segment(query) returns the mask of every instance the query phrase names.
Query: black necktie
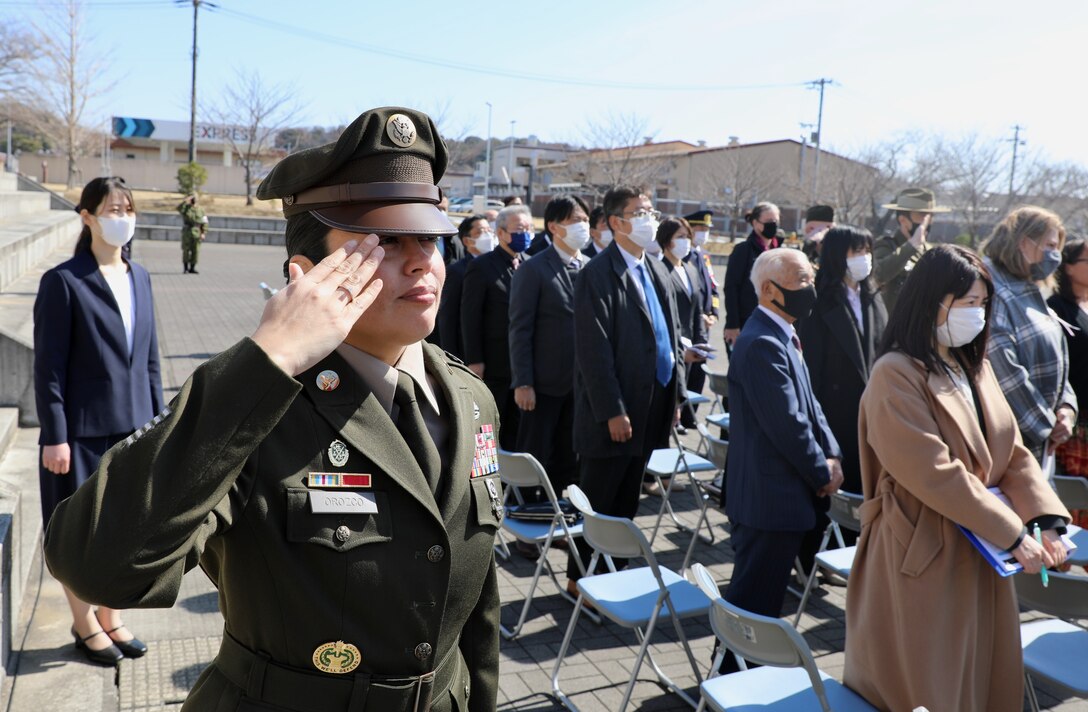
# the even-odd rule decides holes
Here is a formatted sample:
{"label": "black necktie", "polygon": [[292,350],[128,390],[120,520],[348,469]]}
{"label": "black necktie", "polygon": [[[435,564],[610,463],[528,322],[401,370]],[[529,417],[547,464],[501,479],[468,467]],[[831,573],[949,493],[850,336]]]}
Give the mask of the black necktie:
{"label": "black necktie", "polygon": [[418,463],[426,478],[432,493],[437,493],[441,470],[441,458],[423,418],[416,396],[417,391],[413,379],[406,373],[398,370],[398,381],[394,397],[394,401],[399,410],[396,426],[416,458]]}

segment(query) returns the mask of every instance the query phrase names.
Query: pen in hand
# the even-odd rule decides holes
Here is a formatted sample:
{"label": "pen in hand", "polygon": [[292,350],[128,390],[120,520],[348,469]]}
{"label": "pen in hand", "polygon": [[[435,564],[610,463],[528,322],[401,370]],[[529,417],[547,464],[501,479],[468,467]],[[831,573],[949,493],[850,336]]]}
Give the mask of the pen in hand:
{"label": "pen in hand", "polygon": [[[1043,542],[1042,536],[1039,524],[1035,522],[1033,529],[1033,535],[1037,542],[1042,546]],[[1043,587],[1048,587],[1049,580],[1046,566],[1044,564],[1040,570],[1041,579]]]}

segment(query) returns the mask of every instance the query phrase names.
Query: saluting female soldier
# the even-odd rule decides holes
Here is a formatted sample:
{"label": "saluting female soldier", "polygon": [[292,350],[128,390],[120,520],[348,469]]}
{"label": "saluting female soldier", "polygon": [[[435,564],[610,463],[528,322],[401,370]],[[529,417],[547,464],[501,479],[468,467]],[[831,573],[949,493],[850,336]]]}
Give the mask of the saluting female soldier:
{"label": "saluting female soldier", "polygon": [[395,711],[495,710],[498,673],[498,595],[491,548],[502,513],[495,452],[498,425],[493,401],[483,382],[422,339],[433,327],[445,270],[435,244],[452,226],[436,206],[447,153],[431,119],[410,109],[386,108],[365,112],[334,143],[284,158],[261,184],[257,197],[283,199],[290,284],[268,302],[256,333],[199,367],[164,413],[106,454],[92,480],[56,510],[46,538],[46,558],[54,575],[83,599],[122,608],[168,606],[174,602],[184,573],[198,563],[217,585],[226,628],[220,653],[196,683],[183,710]]}

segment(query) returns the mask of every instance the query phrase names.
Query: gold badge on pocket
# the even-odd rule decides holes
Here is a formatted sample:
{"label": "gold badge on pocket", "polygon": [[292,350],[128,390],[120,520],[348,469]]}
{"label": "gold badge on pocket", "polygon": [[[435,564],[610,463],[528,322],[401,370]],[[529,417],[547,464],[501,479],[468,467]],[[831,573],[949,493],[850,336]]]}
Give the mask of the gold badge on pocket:
{"label": "gold badge on pocket", "polygon": [[324,644],[318,647],[314,652],[312,660],[316,668],[323,672],[333,674],[345,674],[354,671],[359,665],[361,661],[361,653],[357,647],[343,641],[337,641]]}

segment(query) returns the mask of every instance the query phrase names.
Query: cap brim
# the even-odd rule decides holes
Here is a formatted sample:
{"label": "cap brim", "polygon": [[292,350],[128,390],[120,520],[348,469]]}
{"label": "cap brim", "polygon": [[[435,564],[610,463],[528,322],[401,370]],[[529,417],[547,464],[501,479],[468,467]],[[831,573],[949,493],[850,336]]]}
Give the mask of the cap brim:
{"label": "cap brim", "polygon": [[457,228],[453,226],[448,217],[433,204],[417,202],[365,202],[317,209],[310,211],[318,220],[329,227],[355,233],[395,236],[405,235],[451,236],[457,234]]}
{"label": "cap brim", "polygon": [[905,212],[936,213],[946,213],[951,212],[951,208],[943,207],[936,207],[928,209],[913,207],[904,207],[893,203],[891,204],[884,204],[880,207],[890,210],[897,210]]}

